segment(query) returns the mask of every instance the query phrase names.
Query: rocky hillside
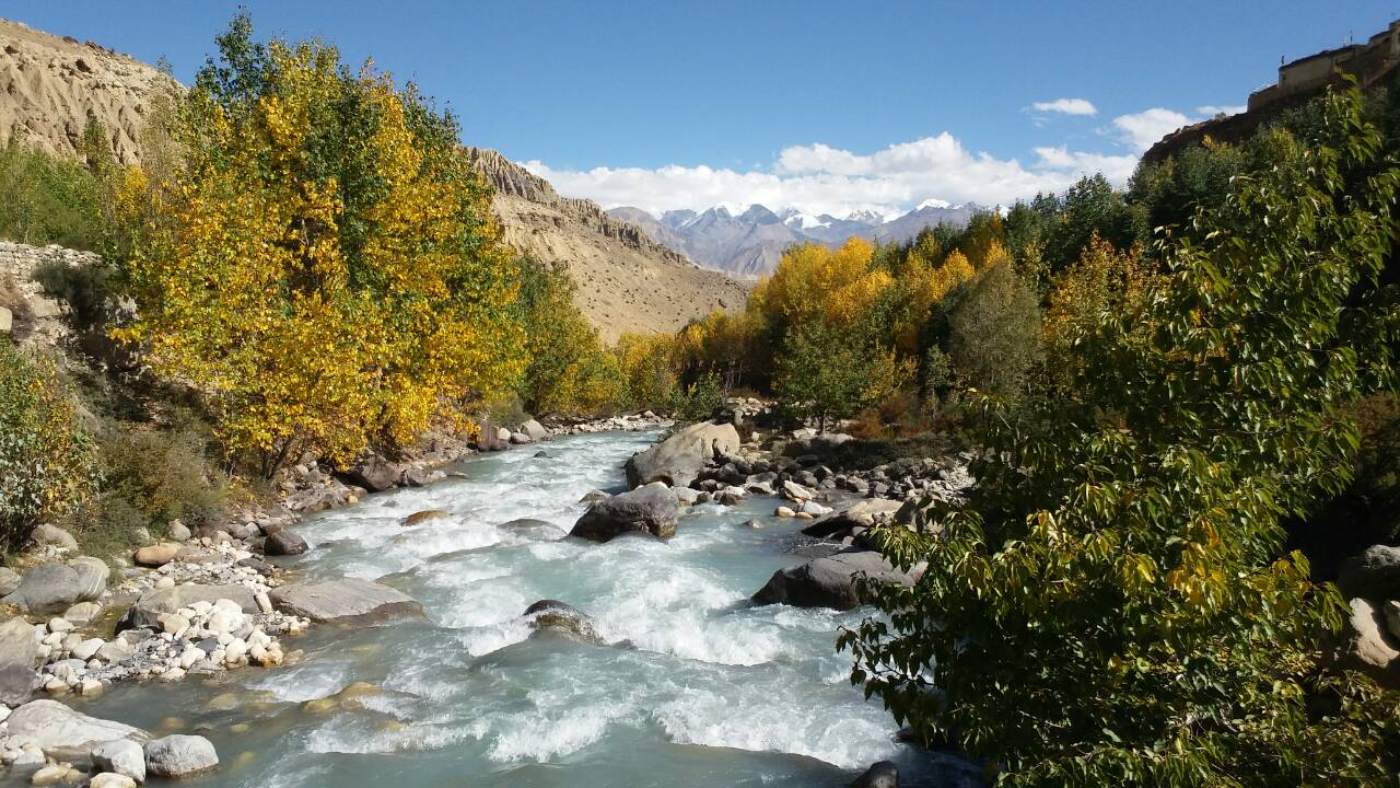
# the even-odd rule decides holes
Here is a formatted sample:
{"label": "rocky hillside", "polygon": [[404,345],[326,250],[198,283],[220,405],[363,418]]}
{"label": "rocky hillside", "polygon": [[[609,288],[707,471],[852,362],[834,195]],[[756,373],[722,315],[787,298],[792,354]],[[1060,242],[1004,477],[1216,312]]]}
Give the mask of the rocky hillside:
{"label": "rocky hillside", "polygon": [[52,153],[70,154],[76,152],[89,116],[103,123],[118,159],[126,164],[140,162],[139,134],[153,99],[162,87],[174,83],[153,67],[100,46],[38,31],[16,22],[0,19],[0,145],[15,137]]}
{"label": "rocky hillside", "polygon": [[735,308],[744,304],[746,286],[720,273],[699,268],[682,255],[652,240],[639,227],[608,215],[592,201],[560,197],[549,183],[525,170],[494,150],[471,148],[469,154],[497,191],[494,207],[501,220],[506,241],[521,252],[541,260],[565,263],[578,287],[576,303],[610,343],[623,332],[675,331],[691,319],[715,310]]}

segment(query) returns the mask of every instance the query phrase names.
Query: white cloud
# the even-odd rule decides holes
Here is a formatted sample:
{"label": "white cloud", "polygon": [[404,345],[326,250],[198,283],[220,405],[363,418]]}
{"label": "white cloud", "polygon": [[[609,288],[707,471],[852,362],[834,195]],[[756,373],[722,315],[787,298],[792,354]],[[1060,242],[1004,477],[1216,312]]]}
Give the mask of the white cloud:
{"label": "white cloud", "polygon": [[1213,117],[1220,114],[1231,115],[1242,113],[1248,109],[1245,105],[1205,105],[1196,108],[1197,114],[1207,117]]}
{"label": "white cloud", "polygon": [[783,148],[771,169],[758,168],[741,171],[727,168],[671,165],[653,169],[599,167],[584,171],[553,168],[538,160],[523,163],[528,170],[550,181],[561,194],[593,199],[605,207],[634,206],[655,214],[674,209],[702,210],[719,204],[737,210],[756,202],[775,210],[791,208],[806,214],[844,216],[862,209],[887,215],[898,214],[932,198],[952,203],[1009,204],[1040,192],[1063,191],[1083,175],[1101,171],[1113,182],[1122,185],[1131,174],[1138,157],[1077,152],[1062,148],[1036,148],[1036,160],[1028,164],[969,150],[951,134],[947,133],[892,145],[865,155],[819,143]]}
{"label": "white cloud", "polygon": [[1182,113],[1162,108],[1152,108],[1142,112],[1117,116],[1112,122],[1122,142],[1135,152],[1140,154],[1167,134],[1195,121]]}
{"label": "white cloud", "polygon": [[1057,113],[1078,116],[1092,116],[1097,114],[1098,110],[1089,100],[1081,98],[1060,98],[1050,101],[1035,102],[1030,106],[1035,111],[1045,113]]}

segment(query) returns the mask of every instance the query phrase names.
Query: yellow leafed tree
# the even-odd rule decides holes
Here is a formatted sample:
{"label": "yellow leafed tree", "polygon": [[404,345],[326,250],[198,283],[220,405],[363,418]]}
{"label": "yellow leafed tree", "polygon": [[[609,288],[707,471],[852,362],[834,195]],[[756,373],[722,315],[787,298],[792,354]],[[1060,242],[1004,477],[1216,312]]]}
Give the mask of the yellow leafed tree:
{"label": "yellow leafed tree", "polygon": [[458,150],[455,121],[430,110],[412,89],[402,91],[368,67],[354,75],[342,65],[335,49],[318,43],[256,45],[246,17],[240,15],[219,42],[224,60],[207,66],[179,108],[174,128],[181,159],[168,180],[129,176],[118,204],[128,207],[134,229],[124,270],[140,318],[118,334],[144,345],[154,370],[190,385],[208,401],[231,450],[256,453],[269,473],[288,455],[314,449],[343,464],[372,444],[390,449],[413,439],[437,417],[455,418],[480,399],[513,389],[523,369],[522,330],[512,308],[517,266],[500,242],[489,209],[490,192]]}

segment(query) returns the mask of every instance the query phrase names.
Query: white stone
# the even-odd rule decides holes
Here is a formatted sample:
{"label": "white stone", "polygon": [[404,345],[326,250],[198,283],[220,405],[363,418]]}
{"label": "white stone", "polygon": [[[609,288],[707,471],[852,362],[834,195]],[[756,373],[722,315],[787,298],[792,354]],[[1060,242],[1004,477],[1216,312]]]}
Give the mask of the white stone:
{"label": "white stone", "polygon": [[72,649],[72,653],[75,658],[85,660],[91,659],[106,642],[100,638],[91,638],[82,641]]}
{"label": "white stone", "polygon": [[75,628],[73,622],[61,617],[53,617],[48,622],[48,630],[53,633],[65,633],[70,631]]}

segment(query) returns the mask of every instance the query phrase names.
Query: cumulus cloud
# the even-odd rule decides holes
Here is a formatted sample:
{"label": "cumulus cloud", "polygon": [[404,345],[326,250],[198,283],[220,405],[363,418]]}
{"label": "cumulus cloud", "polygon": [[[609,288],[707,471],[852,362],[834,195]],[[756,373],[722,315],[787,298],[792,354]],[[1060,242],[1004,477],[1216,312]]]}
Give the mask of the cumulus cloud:
{"label": "cumulus cloud", "polygon": [[1141,153],[1158,141],[1167,134],[1193,122],[1193,119],[1179,112],[1159,107],[1132,114],[1121,115],[1113,119],[1112,124],[1121,141],[1135,152]]}
{"label": "cumulus cloud", "polygon": [[1044,113],[1055,113],[1078,116],[1092,116],[1097,114],[1098,110],[1089,100],[1081,98],[1059,98],[1055,100],[1035,102],[1030,106],[1034,111]]}
{"label": "cumulus cloud", "polygon": [[703,210],[719,204],[735,210],[757,202],[773,209],[792,208],[804,213],[843,216],[855,211],[874,211],[883,215],[900,214],[931,198],[954,203],[973,202],[987,206],[1006,205],[1039,192],[1062,191],[1083,175],[1101,171],[1115,183],[1124,184],[1136,163],[1136,156],[1084,153],[1061,148],[1036,148],[1036,159],[1027,164],[970,150],[946,131],[939,135],[891,145],[871,153],[859,153],[822,144],[798,145],[783,149],[772,167],[739,171],[721,167],[672,165],[653,169],[600,167],[582,171],[553,168],[538,160],[523,163],[528,170],[550,181],[561,194],[593,199],[605,207],[634,206],[657,215],[671,209]]}

